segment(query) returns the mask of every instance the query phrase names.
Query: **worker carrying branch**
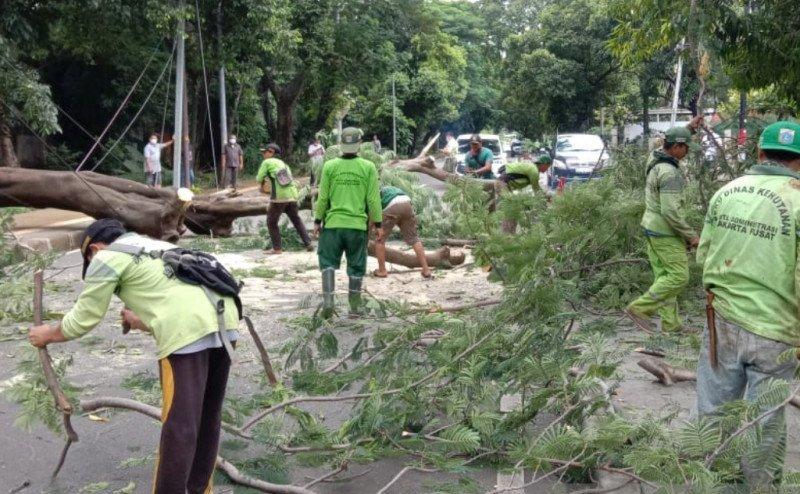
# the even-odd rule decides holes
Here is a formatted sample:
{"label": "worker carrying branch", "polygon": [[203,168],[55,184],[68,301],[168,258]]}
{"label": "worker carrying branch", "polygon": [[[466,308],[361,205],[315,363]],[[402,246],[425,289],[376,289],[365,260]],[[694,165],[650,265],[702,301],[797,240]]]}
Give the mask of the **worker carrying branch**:
{"label": "worker carrying branch", "polygon": [[[534,163],[527,161],[513,162],[503,166],[499,171],[499,175],[496,181],[495,196],[500,196],[505,193],[522,190],[530,186],[535,191],[541,191],[540,180],[540,174],[546,173],[552,164],[552,158],[548,155],[544,154],[537,157]],[[512,219],[504,219],[501,226],[503,232],[511,234],[515,233],[517,228],[517,222]]]}

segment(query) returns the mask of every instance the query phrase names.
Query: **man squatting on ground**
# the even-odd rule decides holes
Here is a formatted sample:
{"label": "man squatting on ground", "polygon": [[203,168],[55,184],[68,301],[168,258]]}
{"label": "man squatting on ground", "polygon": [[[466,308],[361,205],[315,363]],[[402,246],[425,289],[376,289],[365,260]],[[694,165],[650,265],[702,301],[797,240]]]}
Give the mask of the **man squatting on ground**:
{"label": "man squatting on ground", "polygon": [[689,276],[687,247],[695,248],[699,241],[698,235],[685,219],[684,214],[685,207],[683,193],[685,182],[678,163],[687,155],[692,135],[702,121],[702,116],[697,116],[685,127],[674,127],[666,131],[662,148],[654,150],[646,166],[645,210],[641,224],[647,243],[647,253],[655,278],[647,292],[629,304],[624,311],[637,326],[646,331],[653,329],[649,319],[657,313],[660,317],[662,331],[679,331],[682,327],[678,314],[677,296],[688,286]]}
{"label": "man squatting on ground", "polygon": [[[745,175],[729,183],[715,193],[710,202],[697,252],[697,260],[703,267],[703,283],[708,295],[708,320],[697,367],[697,411],[700,416],[713,414],[725,403],[743,398],[755,402],[773,379],[792,381],[797,365],[793,352],[800,344],[800,316],[798,310],[798,285],[800,278],[798,267],[798,237],[800,230],[800,124],[782,121],[768,126],[760,136],[758,162]],[[786,429],[783,407],[761,421],[761,433],[754,455],[743,455],[741,467],[750,488],[759,489],[780,479],[786,444]],[[763,405],[762,413],[778,403]]]}
{"label": "man squatting on ground", "polygon": [[348,126],[342,131],[341,140],[342,157],[324,162],[315,212],[315,235],[319,235],[318,250],[319,265],[322,272],[323,302],[323,317],[330,317],[334,312],[335,270],[339,268],[342,254],[346,254],[349,282],[349,301],[351,313],[355,315],[360,311],[362,282],[366,269],[369,222],[375,229],[377,242],[383,242],[382,211],[378,182],[377,170],[372,162],[357,156],[362,142],[362,130]]}
{"label": "man squatting on ground", "polygon": [[161,150],[166,147],[170,146],[173,142],[172,140],[164,143],[158,143],[159,138],[157,134],[153,133],[150,137],[148,143],[145,147],[143,152],[145,160],[145,171],[146,185],[153,187],[160,188],[162,184]]}
{"label": "man squatting on ground", "polygon": [[[173,249],[175,245],[126,232],[119,220],[100,219],[87,228],[82,244],[84,288],[74,306],[56,326],[43,325],[30,328],[29,339],[32,345],[39,347],[82,337],[101,322],[115,293],[125,304],[122,314],[123,324],[152,334],[156,340],[163,400],[161,437],[153,489],[154,494],[203,494],[212,491],[212,478],[218,450],[223,402],[231,360],[221,342],[216,310],[200,286],[191,285],[166,274],[163,260],[143,254],[137,256],[113,250],[117,248],[143,248],[146,252]],[[226,336],[232,343],[237,339],[238,313],[233,298],[223,297]]]}
{"label": "man squatting on ground", "polygon": [[310,238],[299,214],[299,208],[297,202],[299,198],[299,193],[289,168],[282,160],[276,157],[281,154],[281,149],[277,144],[271,143],[261,150],[264,160],[261,164],[255,179],[260,185],[263,192],[266,179],[270,179],[270,203],[267,214],[267,225],[272,244],[272,249],[266,253],[271,254],[282,254],[282,241],[279,226],[279,221],[282,214],[286,213],[300,237],[307,251],[313,250]]}
{"label": "man squatting on ground", "polygon": [[[540,182],[540,173],[546,173],[552,163],[552,158],[548,155],[541,155],[536,158],[535,163],[524,161],[509,163],[501,168],[499,175],[496,181],[496,195],[500,195],[504,192],[511,192],[524,189],[529,186],[535,191],[541,191]],[[516,233],[517,223],[514,219],[506,219],[502,221],[501,229],[505,233],[512,234]]]}
{"label": "man squatting on ground", "polygon": [[385,278],[389,275],[386,266],[386,247],[385,242],[395,225],[399,227],[405,243],[412,247],[416,255],[422,271],[422,277],[428,279],[432,276],[431,269],[428,265],[424,248],[418,236],[417,221],[410,198],[402,189],[391,186],[385,186],[380,189],[383,222],[382,220],[383,239],[375,242],[375,254],[378,264],[378,269],[373,271],[373,275],[380,278]]}
{"label": "man squatting on ground", "polygon": [[234,134],[231,134],[227,142],[224,147],[222,155],[222,167],[225,172],[225,178],[227,182],[227,186],[235,191],[237,187],[237,179],[238,173],[244,168],[244,156],[243,151]]}

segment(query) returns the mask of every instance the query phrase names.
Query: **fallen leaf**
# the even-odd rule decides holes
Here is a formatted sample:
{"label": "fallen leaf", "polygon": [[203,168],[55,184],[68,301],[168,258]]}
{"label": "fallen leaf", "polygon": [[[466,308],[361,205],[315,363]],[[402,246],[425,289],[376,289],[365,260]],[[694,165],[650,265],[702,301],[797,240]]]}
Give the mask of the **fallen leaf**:
{"label": "fallen leaf", "polygon": [[98,422],[109,422],[108,418],[93,414],[89,414],[88,416],[89,420],[90,420]]}
{"label": "fallen leaf", "polygon": [[121,489],[120,489],[113,491],[113,494],[133,494],[136,487],[136,483],[131,481],[128,485]]}

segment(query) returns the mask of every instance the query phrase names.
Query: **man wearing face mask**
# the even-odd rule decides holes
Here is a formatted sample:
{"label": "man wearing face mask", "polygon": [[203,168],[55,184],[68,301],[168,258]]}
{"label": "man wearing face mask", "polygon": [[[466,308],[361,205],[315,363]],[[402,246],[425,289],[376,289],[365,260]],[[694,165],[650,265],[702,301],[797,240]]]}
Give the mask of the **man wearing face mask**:
{"label": "man wearing face mask", "polygon": [[161,150],[166,147],[170,146],[173,142],[172,140],[164,143],[158,143],[159,136],[154,133],[150,135],[149,143],[144,147],[145,166],[146,184],[151,187],[160,188],[162,183]]}
{"label": "man wearing face mask", "polygon": [[222,159],[222,166],[225,171],[228,186],[235,191],[237,187],[237,175],[242,170],[244,165],[243,156],[243,152],[241,146],[237,143],[237,139],[235,135],[231,134],[223,150]]}

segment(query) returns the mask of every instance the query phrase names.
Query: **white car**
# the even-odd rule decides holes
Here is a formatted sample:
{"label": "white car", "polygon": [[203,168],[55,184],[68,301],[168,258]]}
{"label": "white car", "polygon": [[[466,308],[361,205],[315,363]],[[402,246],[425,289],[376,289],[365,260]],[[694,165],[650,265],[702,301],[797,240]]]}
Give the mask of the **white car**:
{"label": "white car", "polygon": [[553,163],[549,171],[551,186],[556,188],[559,183],[566,183],[574,181],[583,181],[598,177],[598,172],[610,164],[610,156],[604,142],[600,136],[592,134],[558,134],[556,141],[555,155]]}
{"label": "white car", "polygon": [[[503,145],[498,135],[488,134],[480,134],[483,147],[487,148],[491,151],[493,155],[492,172],[494,176],[499,175],[499,169],[506,165],[506,153]],[[470,149],[470,140],[473,134],[462,134],[457,137],[458,146],[457,163],[455,169],[455,173],[463,176],[466,172],[465,158],[466,154]]]}

